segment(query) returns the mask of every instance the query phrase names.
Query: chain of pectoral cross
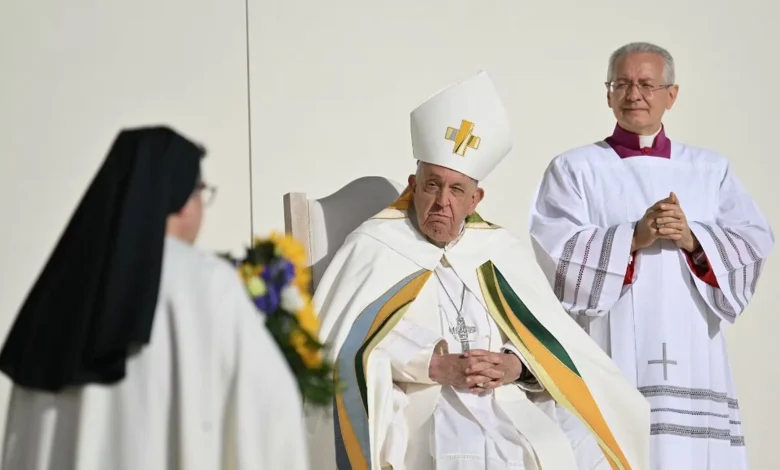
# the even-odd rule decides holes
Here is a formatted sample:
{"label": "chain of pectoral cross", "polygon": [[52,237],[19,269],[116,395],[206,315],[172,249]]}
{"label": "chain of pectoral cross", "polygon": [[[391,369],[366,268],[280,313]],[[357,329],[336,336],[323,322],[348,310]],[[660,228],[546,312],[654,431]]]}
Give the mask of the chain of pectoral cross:
{"label": "chain of pectoral cross", "polygon": [[[439,274],[434,271],[446,295],[449,299],[455,309],[457,314],[455,326],[450,326],[449,330],[451,334],[457,338],[461,344],[462,352],[466,352],[470,350],[470,344],[469,334],[475,334],[478,329],[474,326],[467,326],[465,322],[462,312],[464,306],[466,289],[465,283],[463,286],[459,308],[447,290]],[[448,324],[450,324],[445,311],[443,313]]]}

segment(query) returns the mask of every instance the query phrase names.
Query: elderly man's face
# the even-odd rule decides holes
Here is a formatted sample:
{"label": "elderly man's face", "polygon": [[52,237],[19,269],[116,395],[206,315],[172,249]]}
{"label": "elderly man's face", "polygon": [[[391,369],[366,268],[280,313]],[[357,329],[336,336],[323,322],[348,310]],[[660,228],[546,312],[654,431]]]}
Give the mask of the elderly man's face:
{"label": "elderly man's face", "polygon": [[438,243],[448,243],[456,238],[459,234],[461,226],[467,216],[473,213],[484,195],[484,191],[479,187],[476,181],[463,174],[447,168],[421,162],[417,177],[413,175],[409,177],[409,184],[414,192],[413,201],[418,225],[423,234],[431,240]]}
{"label": "elderly man's face", "polygon": [[653,53],[632,53],[625,55],[617,61],[612,79],[615,86],[613,91],[609,91],[607,97],[609,106],[612,110],[620,126],[626,130],[641,135],[649,135],[657,131],[661,125],[662,118],[666,110],[671,109],[676,99],[678,89],[676,85],[664,83],[664,60],[660,55]]}

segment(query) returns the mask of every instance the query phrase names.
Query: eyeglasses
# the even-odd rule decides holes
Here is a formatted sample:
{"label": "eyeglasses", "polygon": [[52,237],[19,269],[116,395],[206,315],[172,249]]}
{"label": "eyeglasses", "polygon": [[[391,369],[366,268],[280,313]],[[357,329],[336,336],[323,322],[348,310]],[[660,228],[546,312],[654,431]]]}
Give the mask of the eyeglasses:
{"label": "eyeglasses", "polygon": [[655,92],[662,89],[666,89],[674,85],[667,84],[655,86],[650,84],[636,84],[628,82],[624,82],[620,81],[616,82],[605,82],[605,84],[609,92],[621,97],[630,94],[633,87],[636,86],[640,94],[646,99],[652,98]]}
{"label": "eyeglasses", "polygon": [[211,204],[214,200],[216,195],[216,187],[207,184],[201,181],[197,184],[196,188],[196,192],[200,193],[203,198],[203,204],[207,206]]}

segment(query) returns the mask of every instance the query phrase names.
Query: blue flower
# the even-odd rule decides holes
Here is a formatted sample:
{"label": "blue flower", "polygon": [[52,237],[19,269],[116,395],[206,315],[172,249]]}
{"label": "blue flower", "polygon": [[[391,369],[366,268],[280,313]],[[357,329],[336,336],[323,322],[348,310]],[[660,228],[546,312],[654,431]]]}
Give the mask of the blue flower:
{"label": "blue flower", "polygon": [[280,305],[281,300],[280,297],[280,293],[275,286],[269,286],[267,293],[263,296],[255,298],[254,302],[257,308],[268,315],[272,315],[276,313]]}
{"label": "blue flower", "polygon": [[282,287],[290,283],[295,278],[295,268],[292,263],[285,259],[277,259],[266,267],[263,273],[264,279]]}
{"label": "blue flower", "polygon": [[258,308],[269,315],[276,314],[281,305],[281,293],[284,288],[294,280],[295,274],[295,269],[294,265],[285,259],[278,259],[266,266],[261,275],[266,284],[267,290],[265,295],[255,299],[255,303]]}

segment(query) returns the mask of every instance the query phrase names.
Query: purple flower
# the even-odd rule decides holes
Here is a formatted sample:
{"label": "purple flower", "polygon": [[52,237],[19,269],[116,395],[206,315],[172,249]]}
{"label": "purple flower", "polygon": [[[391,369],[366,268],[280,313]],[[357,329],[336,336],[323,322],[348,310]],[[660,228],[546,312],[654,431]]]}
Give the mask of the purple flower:
{"label": "purple flower", "polygon": [[262,278],[269,284],[279,287],[279,290],[291,282],[295,276],[295,270],[294,265],[285,259],[279,259],[266,266],[262,274]]}
{"label": "purple flower", "polygon": [[267,287],[267,291],[265,295],[255,299],[255,305],[262,311],[269,315],[275,315],[280,307],[281,299],[281,293],[284,287],[291,283],[295,276],[295,269],[293,264],[284,259],[279,259],[266,266],[261,275],[261,276]]}
{"label": "purple flower", "polygon": [[276,313],[280,305],[280,292],[276,290],[275,286],[268,286],[267,292],[264,296],[255,298],[254,300],[255,304],[260,310],[268,315],[272,315]]}

